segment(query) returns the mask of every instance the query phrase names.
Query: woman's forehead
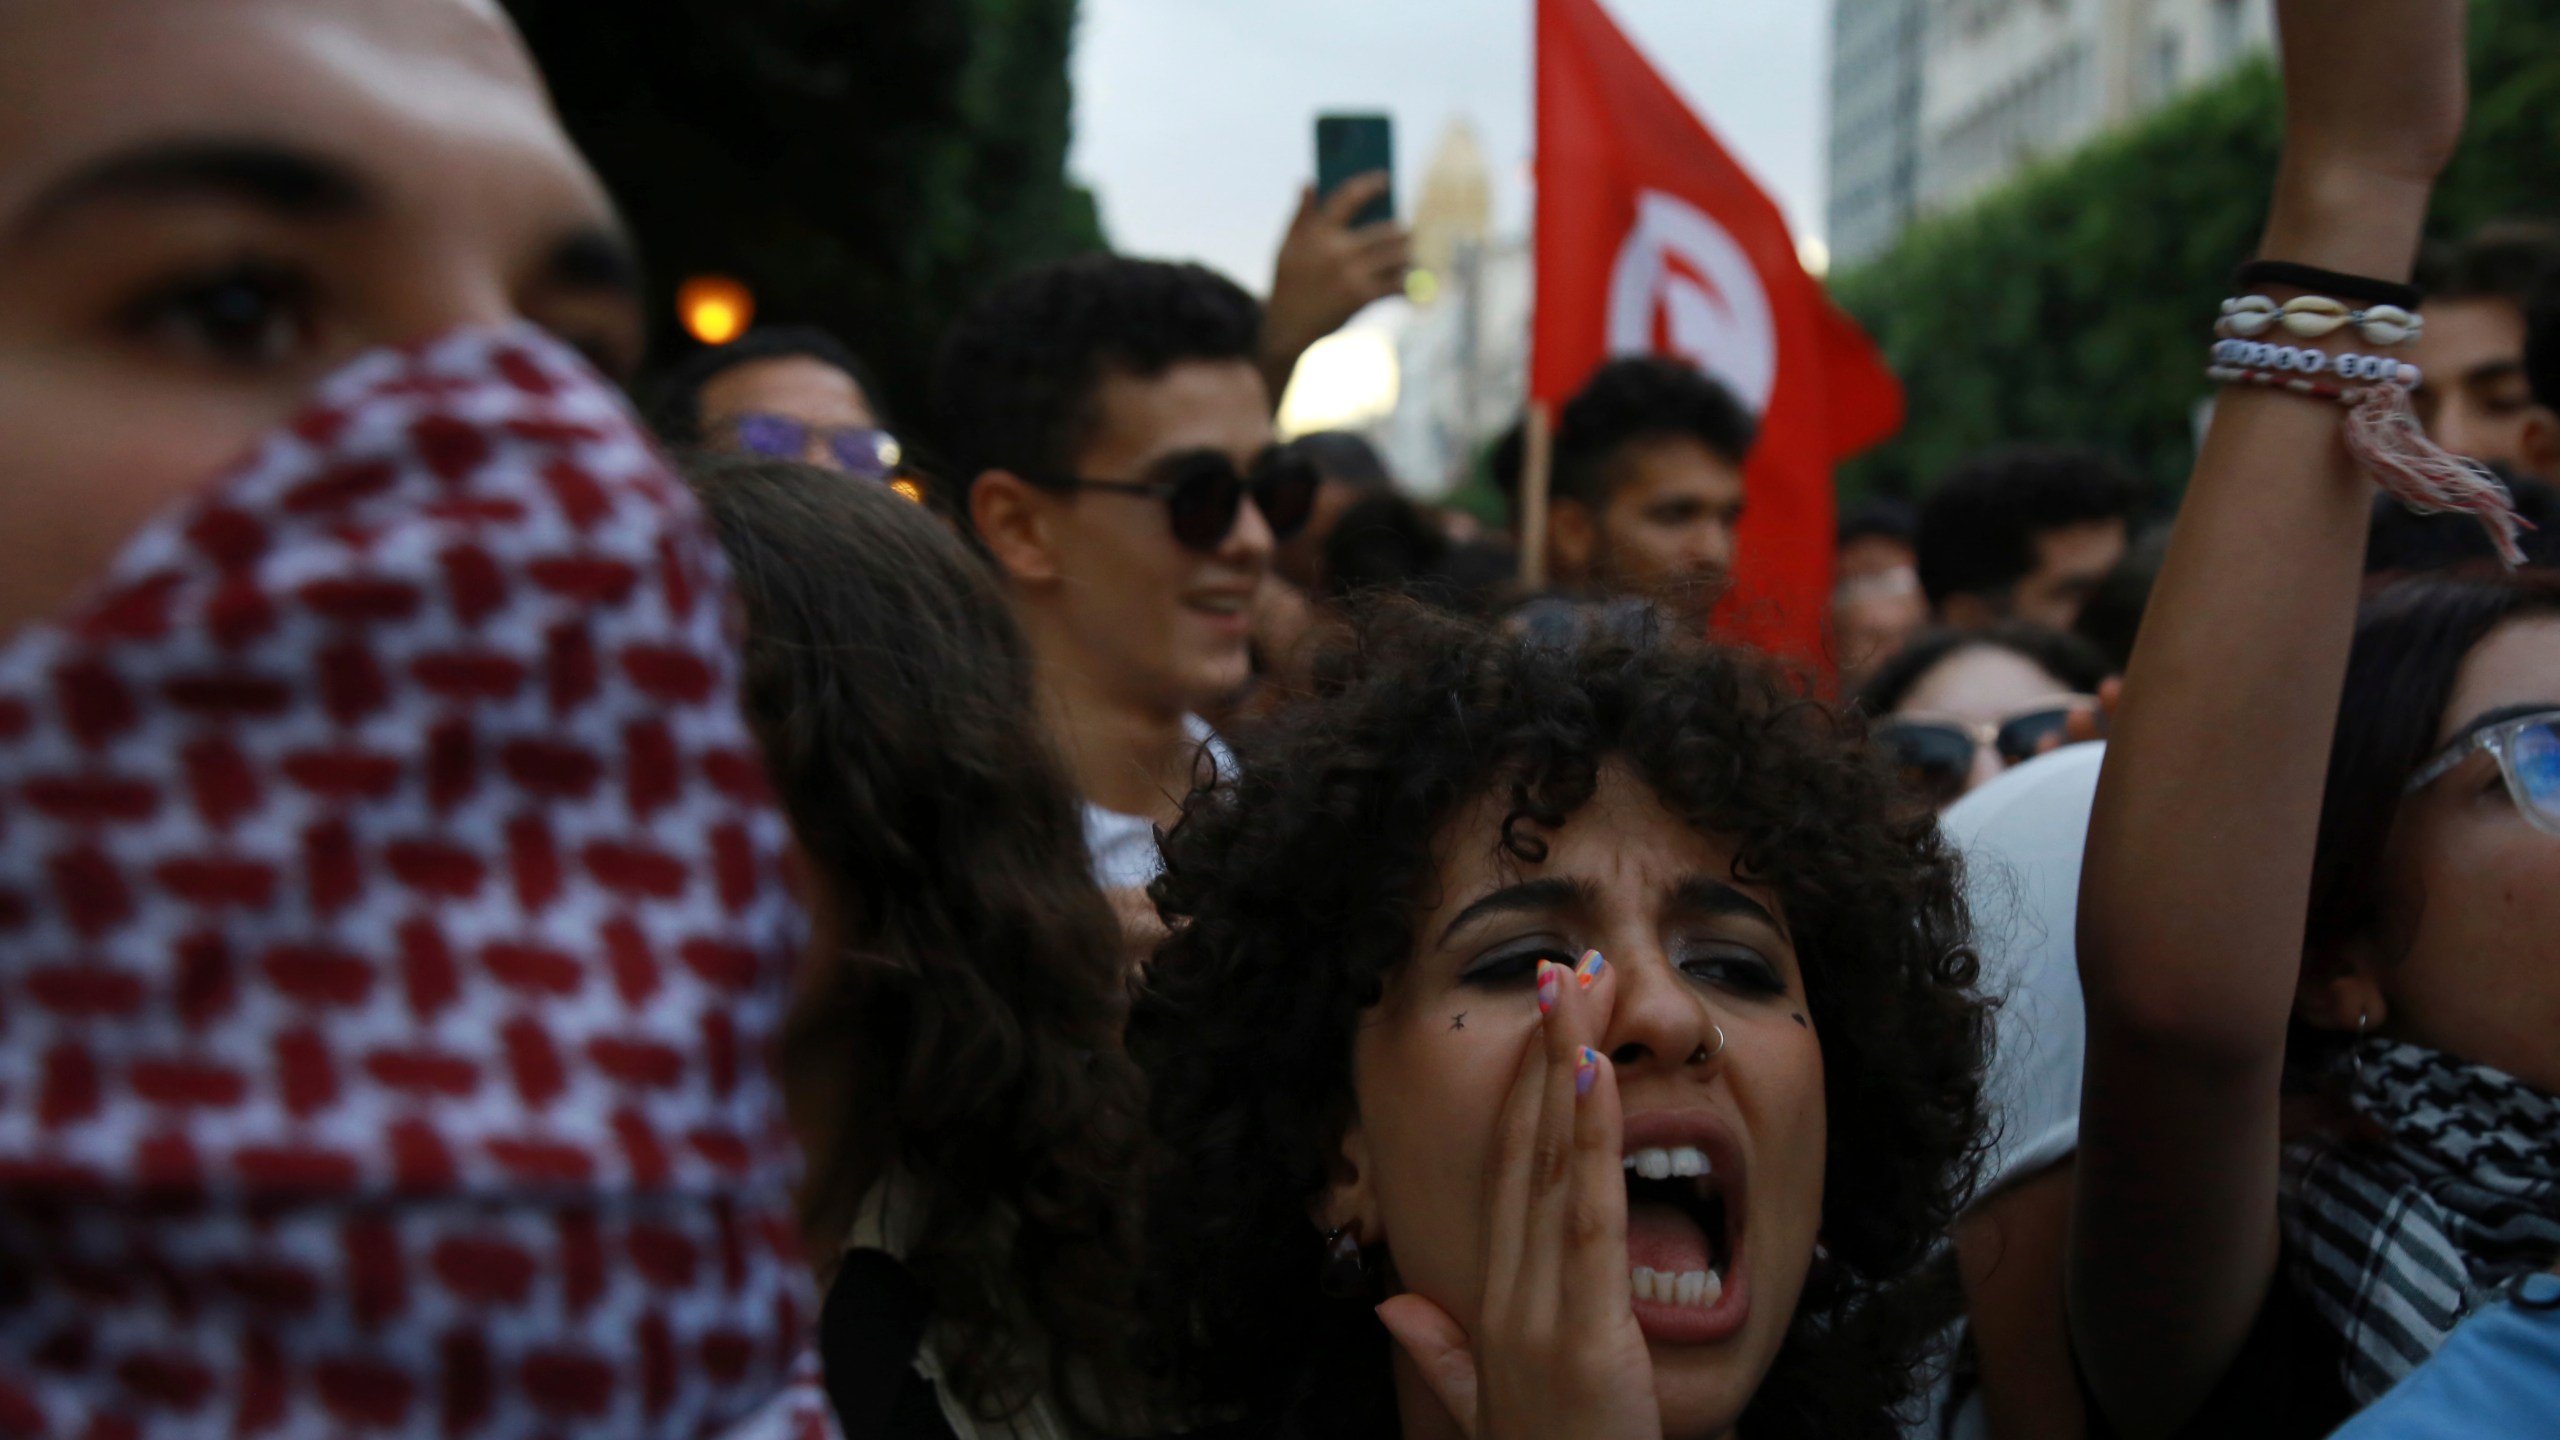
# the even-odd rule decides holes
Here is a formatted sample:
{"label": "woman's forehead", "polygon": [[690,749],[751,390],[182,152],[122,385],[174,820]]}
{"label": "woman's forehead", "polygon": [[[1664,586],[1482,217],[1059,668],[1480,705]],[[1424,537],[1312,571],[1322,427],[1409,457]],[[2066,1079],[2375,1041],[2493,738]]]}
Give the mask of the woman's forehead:
{"label": "woman's forehead", "polygon": [[1623,759],[1603,762],[1592,795],[1552,830],[1522,817],[1509,834],[1532,843],[1533,858],[1524,858],[1505,843],[1505,822],[1517,809],[1510,780],[1491,787],[1456,812],[1444,826],[1435,849],[1439,886],[1429,899],[1434,916],[1454,915],[1491,890],[1538,878],[1565,877],[1607,898],[1607,891],[1648,904],[1701,876],[1734,886],[1781,914],[1777,892],[1762,884],[1741,884],[1732,873],[1738,846],[1731,838],[1697,830]]}
{"label": "woman's forehead", "polygon": [[2560,614],[2542,614],[2507,621],[2481,640],[2464,660],[2439,724],[2439,743],[2468,728],[2477,716],[2520,706],[2560,706]]}
{"label": "woman's forehead", "polygon": [[346,168],[369,172],[387,190],[434,185],[427,172],[457,154],[498,146],[573,171],[581,184],[593,185],[560,129],[529,59],[503,19],[483,0],[13,0],[0,7],[0,227],[67,174],[129,148],[187,143],[208,138],[281,140],[321,147]]}

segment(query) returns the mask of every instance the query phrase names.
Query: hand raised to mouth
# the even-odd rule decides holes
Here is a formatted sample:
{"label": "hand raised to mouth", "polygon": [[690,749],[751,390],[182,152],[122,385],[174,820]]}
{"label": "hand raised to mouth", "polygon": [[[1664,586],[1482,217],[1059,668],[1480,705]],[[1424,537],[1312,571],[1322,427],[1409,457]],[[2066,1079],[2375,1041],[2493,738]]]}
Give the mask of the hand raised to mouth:
{"label": "hand raised to mouth", "polygon": [[1622,1119],[1614,1069],[1597,1048],[1616,1000],[1615,979],[1595,951],[1573,972],[1547,961],[1538,966],[1541,1025],[1526,1048],[1502,1117],[1485,1197],[1487,1243],[1483,1311],[1473,1336],[1431,1300],[1409,1293],[1386,1300],[1377,1313],[1462,1431],[1474,1440],[1566,1434],[1615,1440],[1661,1440],[1661,1422],[1645,1335],[1635,1319],[1627,1260],[1628,1190]]}

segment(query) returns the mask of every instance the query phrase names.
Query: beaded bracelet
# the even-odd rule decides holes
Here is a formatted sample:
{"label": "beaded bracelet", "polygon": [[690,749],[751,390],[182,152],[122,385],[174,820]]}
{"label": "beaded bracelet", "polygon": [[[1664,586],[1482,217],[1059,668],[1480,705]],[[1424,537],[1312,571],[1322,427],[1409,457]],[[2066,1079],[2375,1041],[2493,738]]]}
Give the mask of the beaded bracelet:
{"label": "beaded bracelet", "polygon": [[[2224,385],[2243,384],[2339,403],[2345,408],[2344,442],[2355,462],[2415,513],[2462,512],[2476,517],[2507,566],[2523,564],[2520,532],[2533,527],[2517,513],[2510,491],[2485,467],[2449,454],[2427,436],[2409,400],[2415,367],[2365,356],[2327,356],[2322,352],[2225,340],[2214,346],[2216,363],[2206,370],[2207,378]],[[2249,345],[2249,354],[2273,350],[2289,355],[2297,368],[2289,370],[2220,362],[2234,345]],[[2388,370],[2361,384],[2343,384],[2317,377],[2320,372],[2338,373],[2340,360],[2363,362],[2352,367],[2362,371]]]}
{"label": "beaded bracelet", "polygon": [[2423,319],[2404,308],[2387,304],[2352,310],[2343,302],[2321,295],[2299,296],[2280,304],[2268,296],[2252,294],[2225,299],[2215,333],[2240,338],[2252,338],[2279,324],[2289,333],[2304,338],[2319,338],[2351,325],[2369,343],[2387,346],[2414,339],[2423,332]]}
{"label": "beaded bracelet", "polygon": [[2417,366],[2379,356],[2370,356],[2351,352],[2335,354],[2311,348],[2275,345],[2265,342],[2226,338],[2215,342],[2210,353],[2218,366],[2317,375],[2331,372],[2346,380],[2391,382],[2414,389],[2424,378]]}
{"label": "beaded bracelet", "polygon": [[2342,385],[2301,375],[2240,366],[2216,365],[2205,370],[2207,377],[2219,384],[2246,384],[2335,401],[2352,406],[2364,399],[2364,387]]}

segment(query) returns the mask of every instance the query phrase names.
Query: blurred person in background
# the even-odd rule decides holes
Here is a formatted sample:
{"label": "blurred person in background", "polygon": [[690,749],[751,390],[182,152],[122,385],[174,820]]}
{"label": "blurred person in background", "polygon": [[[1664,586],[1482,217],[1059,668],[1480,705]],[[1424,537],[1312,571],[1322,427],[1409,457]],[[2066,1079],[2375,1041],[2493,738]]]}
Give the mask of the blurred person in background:
{"label": "blurred person in background", "polygon": [[[2402,576],[2468,567],[2493,567],[2498,561],[2497,551],[2474,518],[2456,513],[2419,514],[2387,494],[2376,495],[2369,524],[2365,566],[2368,576]],[[2493,462],[2489,467],[2509,489],[2519,515],[2532,527],[2519,537],[2529,565],[2550,565],[2560,561],[2560,487]]]}
{"label": "blurred person in background", "polygon": [[790,459],[883,482],[897,476],[903,449],[891,432],[866,366],[845,344],[823,330],[805,326],[762,326],[724,345],[699,349],[674,368],[660,384],[651,408],[651,421],[670,448]]}
{"label": "blurred person in background", "polygon": [[1199,715],[1247,684],[1253,607],[1279,540],[1296,534],[1310,518],[1318,479],[1304,457],[1275,442],[1261,356],[1261,307],[1234,283],[1201,267],[1099,255],[1038,268],[999,285],[974,303],[946,334],[934,382],[942,430],[963,489],[957,507],[974,542],[997,566],[1036,659],[1040,704],[1082,796],[1097,880],[1130,892],[1157,873],[1155,828],[1172,822],[1202,763],[1223,766],[1223,750]]}
{"label": "blurred person in background", "polygon": [[14,0],[0,14],[0,578],[0,786],[12,799],[0,851],[0,1170],[0,1430],[39,1436],[717,1434],[775,1398],[814,1309],[789,1222],[795,1159],[762,1054],[780,1011],[804,918],[781,884],[786,840],[734,702],[724,565],[699,516],[613,388],[640,360],[640,272],[605,193],[561,129],[530,59],[494,4],[460,0]]}
{"label": "blurred person in background", "polygon": [[2007,618],[2067,632],[2090,593],[2124,554],[2142,507],[2141,486],[2119,465],[2092,453],[2043,447],[2017,447],[1990,453],[1960,465],[1938,481],[1922,501],[1916,542],[1918,578],[1940,623],[1959,629],[1979,629]]}
{"label": "blurred person in background", "polygon": [[1374,446],[1364,437],[1347,431],[1309,433],[1290,442],[1291,448],[1311,464],[1320,480],[1308,521],[1298,534],[1275,548],[1273,573],[1312,596],[1324,590],[1322,563],[1327,540],[1346,513],[1363,502],[1397,493],[1393,478]]}
{"label": "blurred person in background", "polygon": [[[1702,634],[1710,612],[1728,586],[1745,498],[1743,473],[1757,430],[1751,415],[1725,386],[1686,361],[1664,356],[1634,356],[1609,360],[1562,409],[1554,435],[1547,545],[1548,575],[1556,587],[1590,596],[1631,596],[1660,605]],[[1517,426],[1495,449],[1495,477],[1511,500],[1517,532],[1522,442]]]}
{"label": "blurred person in background", "polygon": [[1839,525],[1832,610],[1833,646],[1843,694],[1854,694],[1883,662],[1899,651],[1929,620],[1929,611],[1916,574],[1917,513],[1907,502],[1889,497],[1867,501],[1844,516]]}
{"label": "blurred person in background", "polygon": [[2560,229],[2546,223],[2509,220],[2485,225],[2458,244],[2424,251],[2417,274],[2425,296],[2423,329],[2404,356],[2421,369],[2423,380],[2412,398],[2431,437],[2455,455],[2498,464],[2547,481],[2560,481],[2560,414],[2536,398],[2526,371],[2526,307],[2538,281],[2560,260]]}
{"label": "blurred person in background", "polygon": [[1979,631],[1940,630],[1924,633],[1878,670],[1858,698],[1858,708],[1875,718],[1874,737],[1892,756],[1908,783],[1944,807],[2014,765],[2068,742],[2071,719],[2096,712],[2098,688],[2111,673],[2102,655],[2077,637],[2018,622],[2007,622]]}
{"label": "blurred person in background", "polygon": [[1087,870],[1080,805],[1035,704],[1031,654],[992,575],[940,522],[893,495],[794,462],[720,456],[697,462],[691,475],[731,560],[746,615],[744,697],[809,877],[816,938],[778,1055],[808,1167],[800,1204],[808,1251],[827,1287],[819,1339],[830,1396],[846,1434],[886,1440],[991,1433],[1043,1436],[1138,1429],[1136,1383],[1122,1341],[1133,1328],[1134,1181],[1143,1117],[1138,1077],[1118,1045],[1125,976],[1120,929]]}
{"label": "blurred person in background", "polygon": [[[2115,566],[2098,582],[2084,602],[2070,632],[2089,643],[2104,656],[2111,674],[2121,674],[2128,664],[2150,596],[2166,554],[2171,527],[2164,521],[2145,527]],[[2469,527],[2476,538],[2479,530],[2475,522]]]}

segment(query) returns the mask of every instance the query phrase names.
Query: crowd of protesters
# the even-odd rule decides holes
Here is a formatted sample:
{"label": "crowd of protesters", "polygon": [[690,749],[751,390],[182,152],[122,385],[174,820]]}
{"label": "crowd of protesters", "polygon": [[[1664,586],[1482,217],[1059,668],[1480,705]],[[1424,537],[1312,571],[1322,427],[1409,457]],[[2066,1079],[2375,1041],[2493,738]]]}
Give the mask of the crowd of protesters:
{"label": "crowd of protesters", "polygon": [[639,263],[505,20],[480,0],[24,0],[0,17],[0,1113],[0,1436],[1451,1437],[2421,1436],[2543,1433],[2560,1403],[2560,613],[2560,239],[2515,222],[2421,255],[2429,192],[2464,119],[2460,0],[2285,0],[2286,146],[2260,254],[2196,331],[2216,409],[2175,510],[2101,454],[2010,446],[1842,517],[1828,655],[1774,659],[1712,639],[1747,528],[1750,410],[1685,361],[1613,359],[1557,415],[1550,457],[1517,432],[1488,457],[1515,524],[1495,531],[1409,498],[1358,436],[1277,437],[1273,411],[1302,350],[1402,283],[1406,232],[1350,221],[1384,176],[1301,202],[1264,301],[1198,265],[1090,256],[1005,280],[954,321],[912,423],[841,337],[777,326],[692,354],[644,389]]}

